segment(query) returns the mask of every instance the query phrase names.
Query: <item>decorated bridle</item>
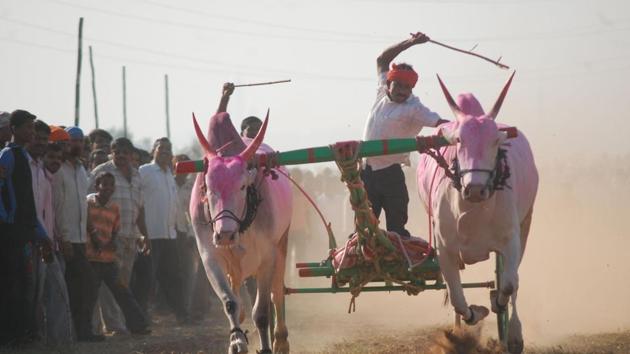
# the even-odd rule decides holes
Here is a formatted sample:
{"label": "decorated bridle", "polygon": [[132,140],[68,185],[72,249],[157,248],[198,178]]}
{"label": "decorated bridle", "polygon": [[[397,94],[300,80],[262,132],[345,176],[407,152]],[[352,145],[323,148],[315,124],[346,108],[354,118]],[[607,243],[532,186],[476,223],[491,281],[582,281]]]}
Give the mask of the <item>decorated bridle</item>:
{"label": "decorated bridle", "polygon": [[[469,169],[460,169],[459,162],[456,154],[450,165],[445,160],[439,149],[422,151],[433,157],[441,168],[444,170],[445,174],[451,181],[452,186],[458,191],[461,191],[463,178],[467,173],[482,172],[489,174],[484,187],[489,190],[491,196],[495,191],[507,188],[512,188],[506,183],[510,176],[510,168],[507,161],[507,149],[499,148],[495,160],[494,169],[481,169],[477,168]],[[515,72],[513,72],[503,89],[492,110],[488,116],[495,120],[500,108],[506,95]],[[437,77],[449,105],[456,117],[458,117],[464,114],[454,100],[438,74]],[[512,138],[517,136],[517,130],[512,126],[507,128],[501,128],[498,130],[506,132],[508,138]]]}
{"label": "decorated bridle", "polygon": [[[217,221],[223,219],[232,219],[239,227],[238,233],[244,233],[252,224],[256,216],[259,206],[262,201],[259,191],[260,184],[266,175],[257,182],[255,180],[247,186],[246,195],[245,207],[241,216],[237,216],[232,210],[226,209],[221,210],[213,217],[211,213],[207,193],[206,175],[208,171],[209,160],[218,156],[216,151],[212,149],[209,143],[203,134],[193,112],[193,121],[196,134],[206,154],[203,161],[203,170],[201,192],[201,196],[205,209],[206,225],[212,225],[213,229]],[[269,112],[268,113],[258,133],[251,143],[238,156],[245,161],[250,161],[258,148],[262,142],[267,127]]]}

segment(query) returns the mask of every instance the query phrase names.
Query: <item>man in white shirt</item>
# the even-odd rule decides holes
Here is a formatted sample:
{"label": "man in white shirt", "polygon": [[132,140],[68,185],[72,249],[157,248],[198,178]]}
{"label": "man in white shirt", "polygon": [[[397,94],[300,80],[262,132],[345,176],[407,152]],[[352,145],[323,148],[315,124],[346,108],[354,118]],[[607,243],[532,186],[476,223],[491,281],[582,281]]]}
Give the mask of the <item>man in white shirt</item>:
{"label": "man in white shirt", "polygon": [[176,225],[178,202],[177,188],[172,170],[172,145],[168,138],[163,137],[156,140],[152,149],[153,162],[141,166],[139,170],[144,196],[144,209],[147,232],[151,245],[152,280],[157,280],[168,305],[175,313],[178,321],[183,322],[188,321],[188,314],[185,308],[182,290],[181,266],[177,250],[177,240]]}
{"label": "man in white shirt", "polygon": [[[388,48],[377,58],[377,70],[379,78],[379,84],[376,101],[371,110],[364,130],[364,140],[375,140],[399,138],[412,138],[419,134],[424,126],[435,127],[444,122],[438,114],[426,108],[412,92],[418,80],[418,75],[409,64],[393,64],[390,70],[389,65],[394,58],[403,51],[414,45],[427,42],[429,38],[422,33],[415,33],[410,38]],[[403,236],[409,236],[409,232],[404,228],[408,218],[407,209],[409,199],[401,164],[409,165],[409,154],[397,154],[366,158],[366,165],[361,175],[376,217],[380,216],[381,210],[385,211],[387,230],[394,231]]]}
{"label": "man in white shirt", "polygon": [[88,178],[87,173],[80,159],[84,147],[82,130],[77,127],[67,127],[66,131],[70,137],[69,144],[64,152],[64,160],[59,171],[54,175],[53,186],[56,227],[59,232],[59,236],[64,246],[64,256],[66,260],[66,279],[70,301],[70,305],[77,335],[77,340],[94,342],[104,340],[104,336],[96,335],[91,331],[90,306],[93,298],[97,296],[97,292],[93,285],[92,268],[85,255],[87,210],[86,198],[88,187]]}

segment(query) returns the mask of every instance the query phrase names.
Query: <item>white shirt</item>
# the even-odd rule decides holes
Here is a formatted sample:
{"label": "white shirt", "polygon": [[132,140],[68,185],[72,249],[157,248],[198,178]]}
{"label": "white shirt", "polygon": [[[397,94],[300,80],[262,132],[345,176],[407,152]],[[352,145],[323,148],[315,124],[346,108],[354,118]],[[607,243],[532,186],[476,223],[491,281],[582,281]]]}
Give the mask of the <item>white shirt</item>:
{"label": "white shirt", "polygon": [[169,168],[165,172],[155,163],[142,165],[139,170],[144,200],[144,208],[146,225],[149,239],[176,239],[176,234],[175,230],[178,199],[176,184],[172,172]]}
{"label": "white shirt", "polygon": [[82,164],[78,163],[75,165],[66,160],[61,166],[60,170],[53,176],[53,185],[56,227],[60,234],[60,237],[67,241],[74,243],[86,243],[86,238],[87,205],[86,199],[88,184],[88,176]]}
{"label": "white shirt", "polygon": [[[412,138],[418,135],[423,127],[427,126],[435,127],[440,117],[437,113],[431,111],[421,103],[417,96],[411,94],[405,102],[401,103],[394,102],[387,96],[387,84],[386,73],[382,72],[379,76],[379,86],[376,101],[372,108],[367,120],[364,132],[364,140],[374,140],[404,138]],[[373,171],[388,167],[393,164],[404,164],[409,165],[409,153],[399,154],[370,157],[366,158],[367,164],[371,166]]]}
{"label": "white shirt", "polygon": [[34,160],[29,154],[29,161],[32,177],[32,184],[36,211],[39,221],[45,229],[50,239],[53,240],[54,236],[55,224],[53,202],[52,182],[53,176],[50,172],[46,171],[42,160]]}
{"label": "white shirt", "polygon": [[191,220],[189,212],[189,208],[191,197],[192,190],[195,179],[194,176],[187,176],[186,181],[182,186],[176,186],[177,190],[178,200],[177,212],[176,217],[176,229],[178,232],[185,233],[189,237],[194,237],[192,229]]}

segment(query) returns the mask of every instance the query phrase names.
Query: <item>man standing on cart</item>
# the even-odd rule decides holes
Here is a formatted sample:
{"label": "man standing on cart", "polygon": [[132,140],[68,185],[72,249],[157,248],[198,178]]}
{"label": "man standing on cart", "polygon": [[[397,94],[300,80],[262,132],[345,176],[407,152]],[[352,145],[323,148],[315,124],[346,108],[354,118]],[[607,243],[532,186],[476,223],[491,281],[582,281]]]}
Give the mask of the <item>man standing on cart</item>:
{"label": "man standing on cart", "polygon": [[[424,126],[435,127],[447,121],[442,119],[439,115],[425,107],[412,92],[418,80],[418,75],[410,65],[405,63],[393,64],[389,67],[392,60],[403,51],[415,45],[427,42],[430,38],[423,33],[417,32],[407,39],[386,49],[377,59],[378,87],[376,102],[372,107],[364,131],[364,140],[375,140],[401,138],[412,138],[419,134]],[[408,153],[371,157],[366,158],[366,163],[361,174],[374,213],[377,218],[380,216],[381,210],[385,211],[387,230],[396,232],[403,236],[410,236],[409,232],[405,228],[408,218],[408,207],[409,197],[401,164],[410,165]]]}

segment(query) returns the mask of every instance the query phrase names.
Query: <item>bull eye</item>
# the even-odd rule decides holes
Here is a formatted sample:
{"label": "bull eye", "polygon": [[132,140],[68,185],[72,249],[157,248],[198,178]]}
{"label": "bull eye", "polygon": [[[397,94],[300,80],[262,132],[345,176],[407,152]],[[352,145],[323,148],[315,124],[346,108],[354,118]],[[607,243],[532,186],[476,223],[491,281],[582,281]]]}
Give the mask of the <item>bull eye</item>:
{"label": "bull eye", "polygon": [[242,185],[240,189],[241,191],[245,189],[246,186],[244,185]]}

